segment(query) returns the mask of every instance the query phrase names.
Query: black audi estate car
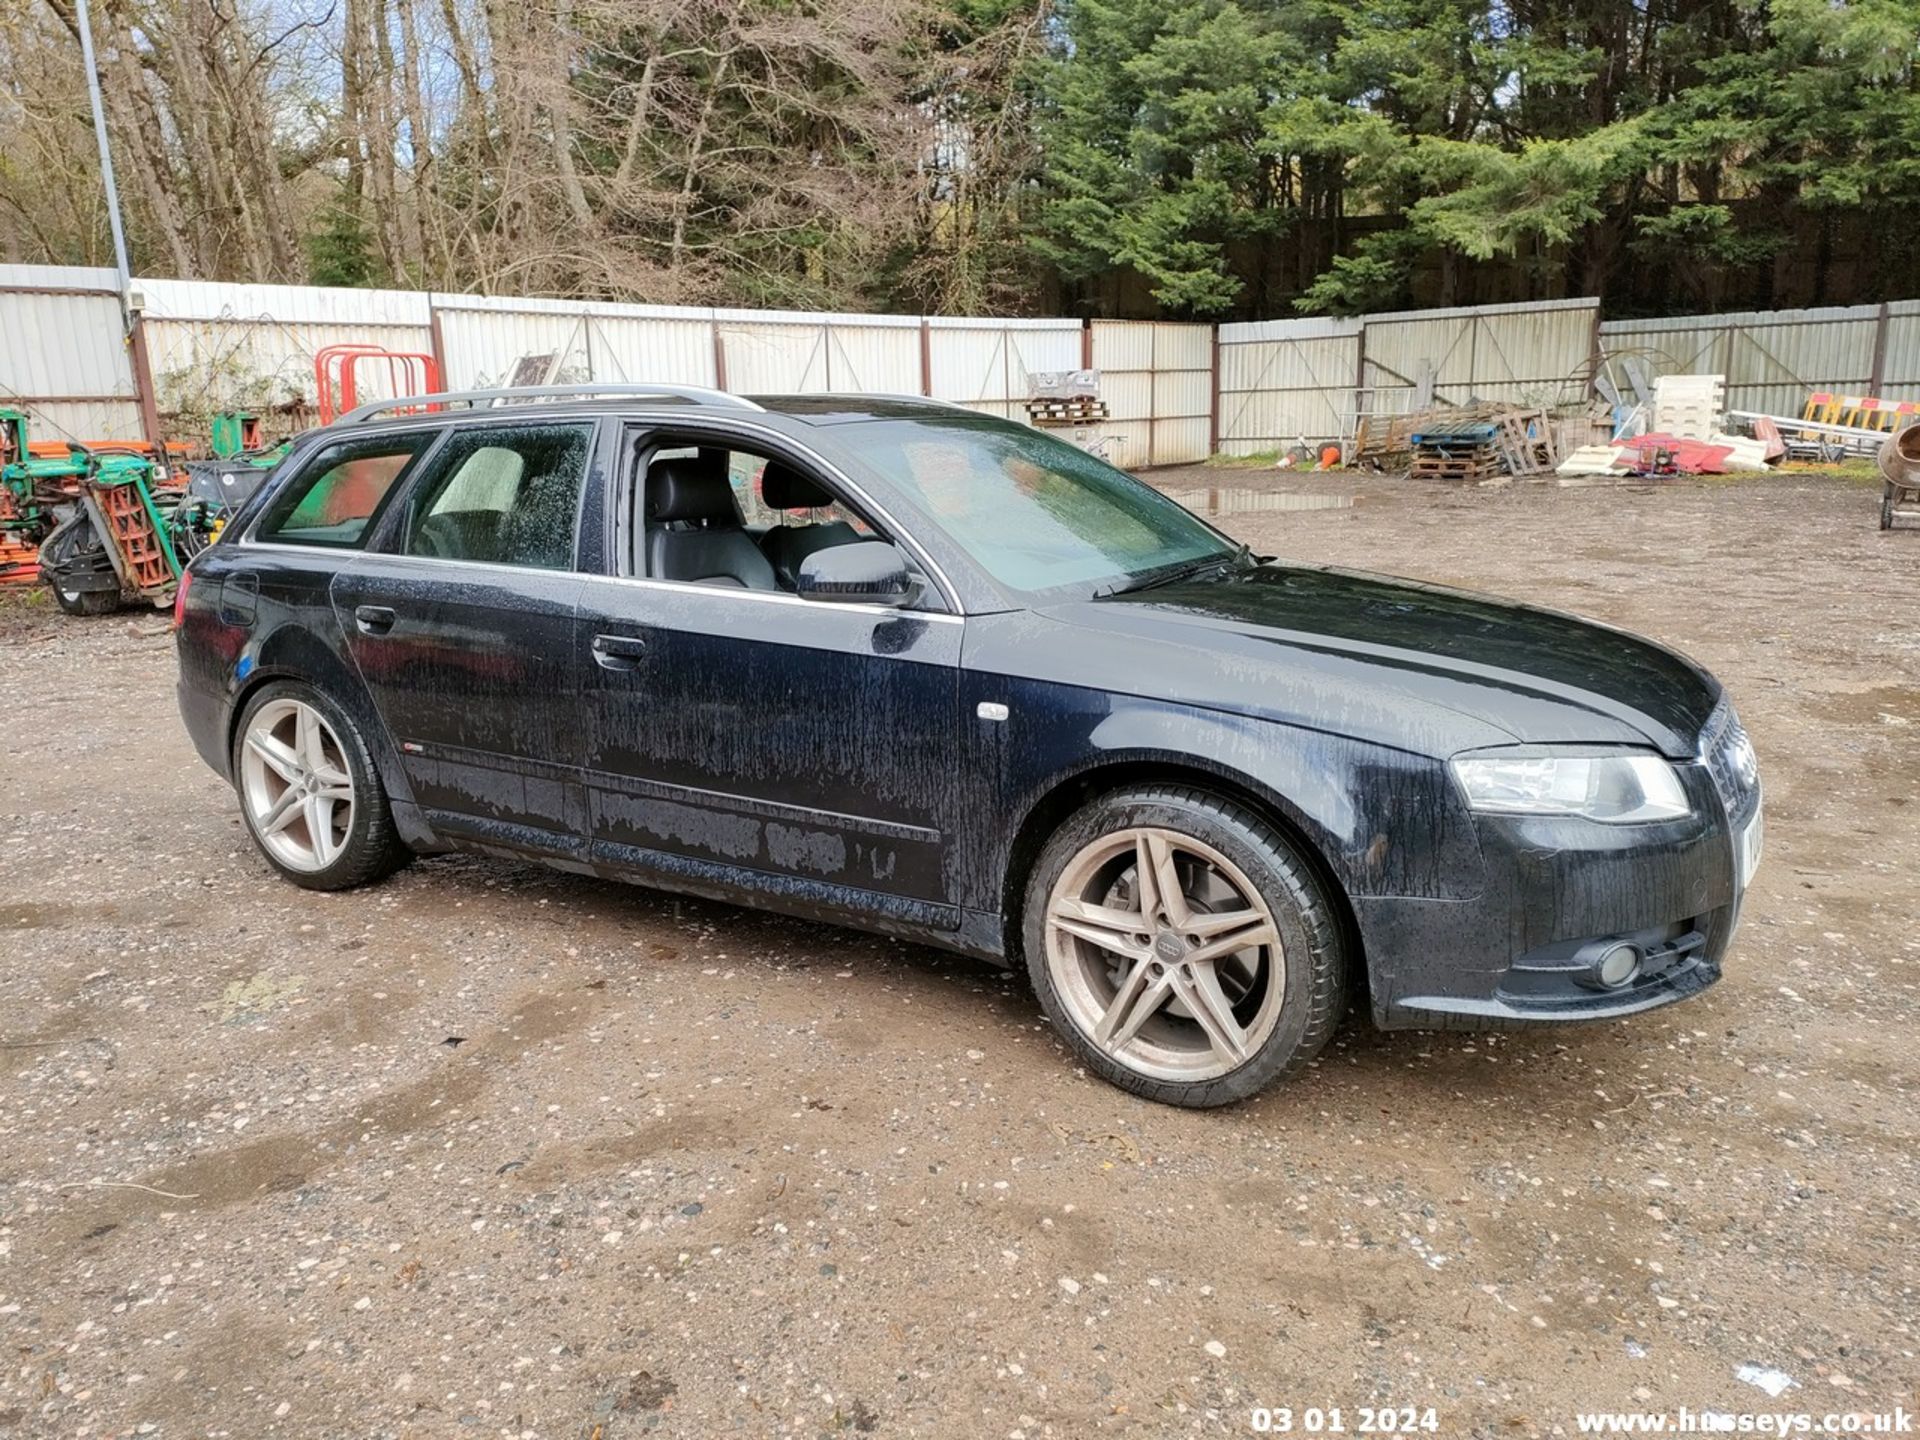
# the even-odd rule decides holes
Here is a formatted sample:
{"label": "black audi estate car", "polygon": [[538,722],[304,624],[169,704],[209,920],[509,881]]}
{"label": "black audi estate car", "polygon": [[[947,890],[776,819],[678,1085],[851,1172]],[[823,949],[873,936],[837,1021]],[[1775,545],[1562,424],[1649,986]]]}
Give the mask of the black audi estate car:
{"label": "black audi estate car", "polygon": [[367,407],[304,437],[182,580],[176,609],[182,713],[200,754],[238,790],[245,823],[269,864],[298,885],[331,890],[374,882],[419,853],[467,849],[845,923],[1024,968],[1049,1016],[1089,1069],[1144,1097],[1198,1107],[1242,1098],[1312,1060],[1355,995],[1382,1027],[1466,1027],[1618,1017],[1693,995],[1717,980],[1761,846],[1761,794],[1753,751],[1720,684],[1681,654],[1608,626],[1454,590],[1257,556],[1135,478],[1029,427],[922,399],[828,396],[747,399],[686,386],[497,390]]}

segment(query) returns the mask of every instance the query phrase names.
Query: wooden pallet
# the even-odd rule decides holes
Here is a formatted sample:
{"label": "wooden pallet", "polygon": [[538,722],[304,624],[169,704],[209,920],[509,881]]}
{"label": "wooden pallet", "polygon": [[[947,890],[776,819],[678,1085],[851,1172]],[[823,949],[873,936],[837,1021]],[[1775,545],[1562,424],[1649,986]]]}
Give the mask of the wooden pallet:
{"label": "wooden pallet", "polygon": [[1102,401],[1091,397],[1076,397],[1067,399],[1031,399],[1025,403],[1030,420],[1039,425],[1075,425],[1103,422],[1109,418],[1108,406]]}
{"label": "wooden pallet", "polygon": [[1411,470],[1411,478],[1457,482],[1478,482],[1503,476],[1508,473],[1496,446],[1492,444],[1473,446],[1429,444],[1416,447]]}
{"label": "wooden pallet", "polygon": [[1556,468],[1559,462],[1554,425],[1545,411],[1507,411],[1491,418],[1496,430],[1494,443],[1507,473],[1521,477],[1543,474]]}

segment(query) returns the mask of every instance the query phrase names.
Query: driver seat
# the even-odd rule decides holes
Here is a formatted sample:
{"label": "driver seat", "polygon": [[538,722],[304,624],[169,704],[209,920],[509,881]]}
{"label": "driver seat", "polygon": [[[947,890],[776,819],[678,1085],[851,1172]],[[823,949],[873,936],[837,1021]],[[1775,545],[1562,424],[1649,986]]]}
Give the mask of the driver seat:
{"label": "driver seat", "polygon": [[761,590],[778,589],[773,568],[740,521],[722,452],[708,452],[695,457],[677,457],[655,461],[649,468],[646,481],[646,570],[650,578]]}

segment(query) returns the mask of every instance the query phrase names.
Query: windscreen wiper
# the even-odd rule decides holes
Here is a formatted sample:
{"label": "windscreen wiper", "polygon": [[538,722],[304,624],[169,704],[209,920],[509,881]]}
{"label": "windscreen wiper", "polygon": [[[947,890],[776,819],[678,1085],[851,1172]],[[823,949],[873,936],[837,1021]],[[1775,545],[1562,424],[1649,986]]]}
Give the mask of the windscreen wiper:
{"label": "windscreen wiper", "polygon": [[1094,599],[1112,595],[1139,592],[1197,578],[1208,571],[1233,569],[1242,570],[1254,568],[1259,562],[1247,544],[1242,542],[1237,550],[1223,556],[1210,556],[1149,572],[1130,580],[1120,582],[1096,592]]}

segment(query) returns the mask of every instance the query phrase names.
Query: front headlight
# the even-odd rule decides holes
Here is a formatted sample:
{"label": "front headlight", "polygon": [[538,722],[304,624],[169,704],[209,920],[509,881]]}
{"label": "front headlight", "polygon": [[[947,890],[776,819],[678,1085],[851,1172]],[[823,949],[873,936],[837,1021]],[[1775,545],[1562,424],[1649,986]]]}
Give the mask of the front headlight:
{"label": "front headlight", "polygon": [[1656,755],[1545,753],[1536,749],[1523,752],[1482,752],[1453,759],[1452,768],[1473,809],[1494,813],[1577,816],[1605,823],[1631,823],[1681,818],[1690,813],[1690,806],[1672,765]]}

